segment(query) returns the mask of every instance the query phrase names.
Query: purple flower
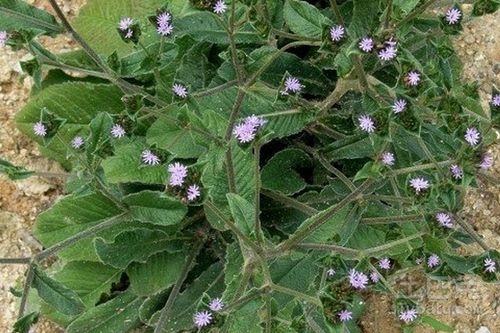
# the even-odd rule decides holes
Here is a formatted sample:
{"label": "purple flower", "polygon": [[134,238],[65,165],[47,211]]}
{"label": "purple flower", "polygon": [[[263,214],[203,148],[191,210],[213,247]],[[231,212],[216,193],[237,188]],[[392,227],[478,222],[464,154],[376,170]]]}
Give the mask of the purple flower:
{"label": "purple flower", "polygon": [[187,96],[187,89],[185,86],[176,83],[176,84],[173,85],[172,90],[174,93],[176,95],[182,98],[188,97]]}
{"label": "purple flower", "polygon": [[71,142],[72,147],[76,149],[79,149],[84,143],[84,141],[82,137],[80,136],[76,136]]}
{"label": "purple flower", "polygon": [[445,228],[452,228],[453,226],[452,220],[451,216],[448,213],[440,212],[435,215],[435,217],[436,219],[441,226]]}
{"label": "purple flower", "polygon": [[427,261],[427,265],[429,268],[433,268],[439,265],[440,263],[440,258],[436,254],[432,254],[428,259]]}
{"label": "purple flower", "polygon": [[407,103],[404,99],[397,99],[394,103],[392,107],[393,112],[397,114],[402,112],[406,109]]}
{"label": "purple flower", "polygon": [[493,156],[489,154],[484,154],[479,165],[482,170],[487,170],[491,168],[493,164]]}
{"label": "purple flower", "polygon": [[188,170],[186,166],[178,162],[171,164],[168,165],[168,171],[170,174],[169,184],[172,186],[182,186],[184,182],[184,180],[188,173]]}
{"label": "purple flower", "polygon": [[393,46],[387,46],[379,51],[378,54],[379,59],[380,59],[384,61],[388,61],[394,59],[397,55],[397,48]]}
{"label": "purple flower", "polygon": [[304,87],[297,78],[291,76],[286,79],[284,84],[284,88],[281,92],[281,95],[285,95],[284,96],[289,94],[289,92],[297,93],[301,91]]}
{"label": "purple flower", "polygon": [[170,24],[166,24],[162,25],[158,25],[157,27],[157,31],[160,35],[165,37],[171,34],[173,30],[173,26]]}
{"label": "purple flower", "polygon": [[130,28],[125,35],[125,38],[128,39],[132,38],[133,34],[133,32]]}
{"label": "purple flower", "polygon": [[5,31],[0,31],[0,47],[4,47],[6,44],[9,38],[9,34]]}
{"label": "purple flower", "polygon": [[341,310],[338,314],[340,321],[344,322],[352,319],[352,312],[347,310],[348,309]]}
{"label": "purple flower", "polygon": [[374,271],[372,271],[369,276],[370,276],[370,280],[374,283],[376,283],[380,280],[380,276],[378,272]]}
{"label": "purple flower", "polygon": [[374,46],[374,42],[372,38],[368,37],[363,37],[358,44],[358,46],[362,51],[367,52],[367,53],[372,51]]}
{"label": "purple flower", "polygon": [[446,13],[445,19],[449,25],[452,25],[458,23],[462,15],[462,12],[458,9],[454,7],[455,8],[450,8]]}
{"label": "purple flower", "polygon": [[246,143],[252,141],[255,137],[257,130],[264,125],[267,121],[261,117],[253,115],[244,119],[241,123],[234,127],[233,131],[233,135],[242,143]]}
{"label": "purple flower", "polygon": [[156,165],[160,164],[160,158],[153,153],[149,150],[144,150],[141,155],[142,161],[144,164],[151,165]]}
{"label": "purple flower", "polygon": [[339,25],[334,25],[336,26],[332,26],[330,30],[330,34],[332,41],[337,42],[339,42],[345,35],[345,30],[343,26]]}
{"label": "purple flower", "polygon": [[115,138],[120,138],[124,137],[126,133],[124,129],[121,125],[117,124],[114,124],[111,129],[111,135]]}
{"label": "purple flower", "polygon": [[470,127],[472,128],[467,128],[464,137],[466,142],[473,146],[478,144],[480,139],[480,134],[478,130],[474,127]]}
{"label": "purple flower", "polygon": [[47,132],[47,129],[45,125],[40,121],[40,122],[35,123],[33,127],[33,131],[35,135],[42,137],[46,136]]}
{"label": "purple flower", "polygon": [[500,106],[500,94],[494,94],[496,95],[492,96],[491,103],[493,106],[498,107]]}
{"label": "purple flower", "polygon": [[349,281],[352,287],[358,289],[364,289],[368,283],[368,278],[364,273],[356,271],[355,269],[351,269],[349,273]]}
{"label": "purple flower", "polygon": [[484,265],[486,273],[487,272],[492,273],[496,272],[496,265],[495,261],[489,258],[486,258],[484,261]]}
{"label": "purple flower", "polygon": [[212,315],[210,312],[206,311],[201,311],[203,312],[199,312],[195,313],[193,320],[195,325],[199,328],[206,326],[210,324],[212,320]]}
{"label": "purple flower", "polygon": [[224,305],[224,304],[220,298],[213,298],[209,304],[209,307],[211,311],[217,312],[223,309]]}
{"label": "purple flower", "polygon": [[190,185],[187,190],[187,197],[188,201],[193,201],[197,199],[201,194],[199,186],[195,184],[191,185]]}
{"label": "purple flower", "polygon": [[450,172],[451,172],[454,179],[459,179],[463,178],[463,171],[461,167],[455,164],[452,164],[450,167]]}
{"label": "purple flower", "polygon": [[170,24],[171,16],[172,15],[168,12],[163,12],[159,14],[158,14],[156,18],[157,26],[165,25]]}
{"label": "purple flower", "polygon": [[391,268],[391,264],[390,260],[386,257],[384,258],[382,258],[378,263],[378,265],[381,269],[388,270]]}
{"label": "purple flower", "polygon": [[124,17],[120,20],[119,24],[119,28],[121,31],[125,31],[129,30],[132,25],[134,24],[134,20],[132,18],[128,17]]}
{"label": "purple flower", "polygon": [[333,277],[336,273],[336,272],[333,268],[329,268],[326,272],[327,276],[329,277]]}
{"label": "purple flower", "polygon": [[387,166],[391,166],[394,165],[395,161],[395,157],[393,153],[391,152],[384,152],[382,155],[382,163]]}
{"label": "purple flower", "polygon": [[369,116],[367,115],[363,115],[358,118],[360,128],[364,131],[371,133],[375,131],[376,127],[375,127],[373,119]]}
{"label": "purple flower", "polygon": [[406,83],[410,86],[417,86],[420,82],[421,78],[420,77],[420,73],[416,71],[411,71],[409,72],[408,72],[405,78]]}
{"label": "purple flower", "polygon": [[416,309],[412,308],[413,309],[408,309],[400,312],[399,317],[400,320],[406,322],[404,323],[409,323],[413,321],[417,318],[417,313]]}
{"label": "purple flower", "polygon": [[418,194],[423,190],[425,190],[429,188],[430,186],[430,182],[421,177],[417,177],[410,180],[410,186],[415,189],[416,193]]}
{"label": "purple flower", "polygon": [[218,14],[222,14],[226,11],[227,7],[225,3],[226,2],[222,0],[218,0],[213,7],[213,9],[214,13]]}

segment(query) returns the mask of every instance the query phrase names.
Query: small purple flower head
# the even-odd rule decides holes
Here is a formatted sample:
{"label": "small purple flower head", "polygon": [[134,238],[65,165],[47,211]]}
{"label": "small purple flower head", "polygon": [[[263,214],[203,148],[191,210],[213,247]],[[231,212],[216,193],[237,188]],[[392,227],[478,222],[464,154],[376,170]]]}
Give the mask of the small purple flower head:
{"label": "small purple flower head", "polygon": [[186,166],[178,162],[171,164],[168,165],[168,171],[170,174],[169,184],[172,186],[182,186],[186,177],[188,173],[188,170]]}
{"label": "small purple flower head", "polygon": [[383,60],[384,61],[389,61],[393,59],[397,56],[397,48],[393,46],[387,46],[379,51],[378,54],[379,59]]}
{"label": "small purple flower head", "polygon": [[368,283],[368,278],[364,273],[356,271],[355,269],[351,269],[349,273],[349,281],[352,287],[356,289],[364,289]]}
{"label": "small purple flower head", "polygon": [[35,123],[33,127],[33,131],[35,135],[42,137],[46,136],[47,132],[47,129],[45,125],[40,121],[40,122]]}
{"label": "small purple flower head", "polygon": [[379,279],[380,281],[380,276],[378,272],[374,271],[372,271],[369,276],[370,276],[370,280],[374,283],[378,283]]}
{"label": "small purple flower head", "polygon": [[496,264],[494,260],[489,258],[486,258],[484,261],[485,272],[492,273],[496,272]]}
{"label": "small purple flower head", "polygon": [[436,254],[432,254],[428,259],[427,261],[427,265],[429,268],[433,268],[439,265],[440,263],[440,258]]}
{"label": "small purple flower head", "polygon": [[124,37],[127,39],[129,39],[133,37],[133,33],[132,29],[128,29],[130,30],[127,30],[127,32]]}
{"label": "small purple flower head", "polygon": [[372,51],[374,46],[374,42],[372,38],[368,37],[363,37],[358,44],[358,47],[363,51],[367,53]]}
{"label": "small purple flower head", "polygon": [[195,313],[193,320],[195,325],[199,328],[206,326],[210,324],[212,320],[212,315],[210,312],[206,311],[201,311],[203,312],[199,312]]}
{"label": "small purple flower head", "polygon": [[369,132],[367,133],[372,133],[374,132],[376,128],[374,122],[374,121],[370,116],[366,115],[363,115],[358,118],[360,128],[364,131]]}
{"label": "small purple flower head", "polygon": [[289,94],[289,92],[298,93],[304,88],[304,87],[297,78],[291,76],[286,79],[284,84],[284,88],[281,92],[281,94],[285,96]]}
{"label": "small purple flower head", "polygon": [[402,99],[397,99],[394,103],[392,107],[393,112],[397,114],[402,112],[406,110],[407,104],[406,100]]}
{"label": "small purple flower head", "polygon": [[442,212],[440,212],[435,215],[435,217],[436,219],[441,226],[445,228],[452,228],[453,226],[452,218],[448,213]]}
{"label": "small purple flower head", "polygon": [[9,38],[9,34],[5,31],[0,31],[0,47],[4,47],[6,44]]}
{"label": "small purple flower head", "polygon": [[217,312],[223,309],[224,305],[224,304],[220,298],[213,298],[209,304],[209,307],[211,311]]}
{"label": "small purple flower head", "polygon": [[414,321],[417,317],[417,313],[416,309],[412,308],[413,309],[408,309],[400,312],[399,317],[400,320],[403,321],[408,324],[409,323]]}
{"label": "small purple flower head", "polygon": [[124,17],[120,20],[119,25],[119,29],[122,31],[126,31],[134,24],[134,20],[132,18],[128,17]]}
{"label": "small purple flower head", "polygon": [[149,165],[156,165],[160,164],[160,158],[154,154],[154,153],[149,150],[144,150],[141,155],[142,161],[144,164]]}
{"label": "small purple flower head", "polygon": [[382,155],[382,163],[387,166],[391,166],[394,165],[395,161],[395,157],[393,153],[391,152],[384,152]]}
{"label": "small purple flower head", "polygon": [[410,180],[410,185],[415,191],[418,195],[422,190],[425,190],[429,188],[430,186],[430,182],[422,177],[417,177]]}
{"label": "small purple flower head", "polygon": [[168,12],[163,12],[159,14],[158,14],[156,18],[157,27],[158,26],[160,26],[170,24],[171,18],[171,14]]}
{"label": "small purple flower head", "polygon": [[126,132],[122,126],[118,124],[114,124],[111,129],[111,133],[112,137],[117,138],[121,138],[125,136]]}
{"label": "small purple flower head", "polygon": [[218,14],[222,14],[226,11],[227,7],[224,0],[218,0],[213,7],[213,9],[214,13]]}
{"label": "small purple flower head", "polygon": [[451,172],[454,179],[462,179],[463,177],[463,171],[461,167],[455,164],[452,164],[450,167],[450,172]]}
{"label": "small purple flower head", "polygon": [[253,115],[246,118],[238,125],[234,127],[233,131],[233,135],[242,143],[246,143],[252,141],[255,137],[257,131],[260,127],[264,126],[267,121],[261,117]]}
{"label": "small purple flower head", "polygon": [[333,42],[338,42],[343,38],[345,37],[345,30],[343,26],[339,25],[335,25],[331,27],[330,31],[330,35]]}
{"label": "small purple flower head", "polygon": [[452,7],[454,8],[450,8],[446,13],[445,19],[448,24],[451,25],[458,23],[462,15],[462,13],[458,8]]}
{"label": "small purple flower head", "polygon": [[500,105],[500,93],[499,95],[498,93],[493,96],[492,95],[491,104],[495,107],[499,107]]}
{"label": "small purple flower head", "polygon": [[336,272],[335,269],[331,268],[330,268],[326,271],[326,275],[329,277],[331,277],[335,276]]}
{"label": "small purple flower head", "polygon": [[415,71],[411,71],[406,74],[405,81],[409,86],[417,86],[420,82],[421,78],[419,77],[421,76],[419,72]]}
{"label": "small purple flower head", "polygon": [[490,169],[493,165],[493,156],[489,154],[484,154],[479,165],[481,169],[486,171],[486,170]]}
{"label": "small purple flower head", "polygon": [[347,310],[348,309],[341,310],[338,314],[340,321],[344,322],[352,319],[352,312]]}
{"label": "small purple flower head", "polygon": [[193,201],[200,197],[201,194],[199,186],[196,184],[192,184],[194,185],[190,185],[187,190],[187,197],[188,201]]}
{"label": "small purple flower head", "polygon": [[169,35],[173,32],[173,25],[172,25],[168,23],[166,24],[158,25],[157,28],[157,33],[164,37],[168,36]]}
{"label": "small purple flower head", "polygon": [[378,262],[378,265],[381,269],[388,270],[391,268],[391,263],[389,258],[385,257]]}
{"label": "small purple flower head", "polygon": [[423,259],[419,257],[420,258],[416,258],[415,260],[415,264],[417,265],[421,265],[423,261]]}
{"label": "small purple flower head", "polygon": [[71,146],[76,149],[79,149],[82,145],[83,147],[84,142],[83,138],[80,136],[76,136],[71,142]]}
{"label": "small purple flower head", "polygon": [[187,89],[185,86],[176,83],[176,84],[173,85],[172,90],[174,93],[176,95],[182,98],[188,97],[187,96]]}
{"label": "small purple flower head", "polygon": [[466,132],[464,136],[465,141],[471,145],[472,146],[476,145],[479,143],[480,139],[480,134],[478,130],[474,127],[471,127],[466,129]]}

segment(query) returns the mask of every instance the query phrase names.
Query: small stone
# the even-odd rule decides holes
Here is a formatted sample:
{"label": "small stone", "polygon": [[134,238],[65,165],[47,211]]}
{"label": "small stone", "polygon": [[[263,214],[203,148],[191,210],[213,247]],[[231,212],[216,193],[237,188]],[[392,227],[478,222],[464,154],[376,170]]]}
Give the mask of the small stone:
{"label": "small stone", "polygon": [[483,326],[482,326],[477,330],[476,329],[475,333],[491,333],[491,332],[487,327]]}

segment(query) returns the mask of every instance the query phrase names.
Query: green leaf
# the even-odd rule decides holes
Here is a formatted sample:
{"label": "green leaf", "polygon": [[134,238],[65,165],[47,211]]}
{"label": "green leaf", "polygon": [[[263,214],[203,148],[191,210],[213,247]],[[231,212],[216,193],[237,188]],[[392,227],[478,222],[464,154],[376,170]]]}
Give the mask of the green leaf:
{"label": "green leaf", "polygon": [[430,316],[426,315],[422,315],[421,318],[421,322],[426,324],[435,329],[441,332],[449,332],[451,333],[455,331],[454,327],[449,326],[434,318]]}
{"label": "green leaf", "polygon": [[[304,242],[310,242],[323,243],[333,238],[339,232],[346,221],[346,217],[350,210],[352,206],[348,205],[347,206],[338,211],[338,212],[321,226],[307,237],[304,240]],[[308,225],[324,214],[324,212],[320,212],[305,220],[298,229],[299,230],[306,227]]]}
{"label": "green leaf", "polygon": [[314,6],[304,1],[290,0],[286,0],[284,8],[284,15],[285,21],[290,30],[299,35],[314,38],[321,39],[324,26],[331,24],[331,21],[326,17]]}
{"label": "green leaf", "polygon": [[84,311],[84,305],[76,293],[59,282],[51,278],[43,271],[33,266],[33,272],[34,274],[32,286],[37,290],[41,299],[62,313],[68,315],[77,315]]}
{"label": "green leaf", "polygon": [[225,287],[223,297],[226,303],[232,300],[236,292],[241,281],[242,272],[242,268],[244,265],[244,260],[239,246],[237,242],[233,242],[226,247],[225,263],[224,268],[224,277]]}
{"label": "green leaf", "polygon": [[5,174],[6,174],[9,179],[14,180],[18,180],[28,178],[33,175],[35,175],[33,171],[26,170],[26,169],[22,167],[16,166],[6,160],[0,159],[0,173]]}
{"label": "green leaf", "polygon": [[360,224],[352,235],[348,242],[346,246],[357,249],[366,249],[378,246],[385,243],[386,237],[386,233],[378,228],[367,225]]}
{"label": "green leaf", "polygon": [[467,274],[467,273],[471,273],[477,266],[473,257],[472,258],[456,256],[443,253],[441,256],[446,263],[454,270],[460,273]]}
{"label": "green leaf", "polygon": [[360,38],[370,34],[376,27],[378,20],[376,20],[380,17],[379,12],[379,0],[373,0],[369,1],[361,0],[353,0],[354,6],[352,17],[352,20],[348,30],[350,35],[354,38]]}
{"label": "green leaf", "polygon": [[493,13],[499,9],[500,5],[500,1],[498,0],[475,0],[472,12],[473,17],[474,16],[479,16],[491,13]]}
{"label": "green leaf", "polygon": [[102,162],[102,166],[105,175],[108,182],[113,183],[117,183],[140,182],[148,184],[165,184],[168,178],[166,166],[160,165],[144,165],[141,160],[141,155],[147,146],[140,141],[142,140],[137,140],[133,142],[127,142],[116,146],[115,151],[116,149],[115,155],[107,158]]}
{"label": "green leaf", "polygon": [[357,172],[353,180],[354,181],[358,181],[364,179],[373,178],[377,178],[382,177],[382,173],[380,172],[381,166],[381,165],[372,161],[370,161],[365,164],[362,169]]}
{"label": "green leaf", "polygon": [[[100,223],[121,213],[121,210],[115,206],[113,202],[102,195],[97,193],[89,193],[91,194],[77,195],[75,194],[64,198],[58,202],[48,210],[39,215],[33,229],[34,235],[45,247],[49,247],[74,235]],[[98,261],[94,248],[92,236],[80,240],[70,247],[59,252],[58,255],[62,258],[68,260],[85,260]],[[98,232],[95,236],[112,239],[116,234],[122,231],[128,224],[124,221],[122,225],[117,225],[106,230]]]}
{"label": "green leaf", "polygon": [[123,198],[123,203],[127,205],[131,214],[135,219],[145,223],[150,223],[160,225],[174,225],[180,223],[186,214],[187,212],[187,207],[177,200],[166,195],[165,193],[153,191],[141,191],[143,192],[133,193]]}
{"label": "green leaf", "polygon": [[16,321],[13,327],[14,328],[14,332],[19,333],[27,333],[29,332],[32,325],[38,322],[39,314],[38,312],[31,312]]}
{"label": "green leaf", "polygon": [[180,269],[178,268],[183,266],[185,259],[185,254],[182,252],[174,253],[166,252],[162,252],[150,256],[145,263],[133,263],[128,266],[126,273],[130,280],[130,288],[136,295],[143,296],[150,296],[162,291],[174,284],[180,274]]}
{"label": "green leaf", "polygon": [[307,184],[303,178],[300,175],[297,170],[310,166],[311,162],[309,157],[303,150],[292,148],[283,150],[274,155],[267,163],[262,170],[262,186],[263,188],[279,192],[288,195],[292,195],[304,189]]}
{"label": "green leaf", "polygon": [[0,0],[0,29],[9,32],[24,30],[29,31],[35,34],[47,34],[53,36],[64,31],[64,30],[56,21],[54,17],[47,12],[30,5],[24,1],[18,0]]}
{"label": "green leaf", "polygon": [[[259,315],[259,311],[264,305],[264,301],[261,299],[256,299],[249,302],[238,308],[238,309],[231,313],[231,315],[228,327],[229,327],[228,332],[262,333],[263,329],[261,325],[263,319]],[[250,317],[253,320],[249,320]]]}
{"label": "green leaf", "polygon": [[111,266],[121,269],[125,269],[130,263],[135,262],[145,263],[150,256],[157,253],[162,252],[166,250],[173,253],[181,250],[181,245],[177,242],[173,241],[171,236],[162,231],[145,229],[141,228],[129,231],[125,231],[116,236],[113,242],[107,242],[103,239],[99,238],[95,239],[95,246],[97,254],[102,262]]}
{"label": "green leaf", "polygon": [[108,113],[99,113],[90,123],[90,138],[87,143],[86,148],[87,159],[88,159],[90,164],[99,154],[99,150],[108,142],[111,137],[110,131],[113,125],[113,120]]}
{"label": "green leaf", "polygon": [[133,49],[132,43],[124,43],[117,32],[118,23],[122,17],[131,17],[141,25],[146,45],[159,38],[154,28],[147,19],[147,15],[154,15],[156,10],[164,5],[166,1],[160,0],[109,0],[105,1],[97,0],[89,0],[80,10],[78,17],[73,22],[74,28],[78,31],[87,42],[93,48],[99,53],[108,55],[115,51],[120,55],[124,55],[130,53]]}
{"label": "green leaf", "polygon": [[80,333],[84,332],[91,333],[126,333],[140,325],[138,310],[143,301],[143,297],[138,297],[128,290],[109,301],[89,310],[72,322],[66,329],[66,333]]}
{"label": "green leaf", "polygon": [[255,210],[253,205],[248,201],[242,197],[236,194],[232,193],[227,193],[226,195],[229,205],[231,213],[233,217],[234,221],[237,226],[244,234],[249,235],[253,234],[255,221]]}

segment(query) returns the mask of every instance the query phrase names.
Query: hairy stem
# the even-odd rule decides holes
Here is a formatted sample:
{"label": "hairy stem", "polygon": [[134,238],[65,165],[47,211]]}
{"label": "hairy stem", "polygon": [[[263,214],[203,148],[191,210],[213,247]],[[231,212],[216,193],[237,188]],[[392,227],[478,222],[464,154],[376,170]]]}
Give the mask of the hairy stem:
{"label": "hairy stem", "polygon": [[387,172],[388,177],[389,176],[395,176],[408,173],[430,169],[432,169],[436,167],[436,165],[441,166],[445,166],[449,165],[454,161],[450,160],[446,160],[444,161],[433,163],[429,163],[406,168],[396,169]]}
{"label": "hairy stem", "polygon": [[255,214],[254,229],[255,235],[259,244],[263,244],[263,231],[261,226],[260,211],[260,196],[261,188],[260,165],[260,152],[261,146],[259,142],[256,142],[254,146],[255,165],[254,169],[255,181],[256,185],[255,186]]}
{"label": "hairy stem", "polygon": [[330,0],[330,3],[332,11],[336,18],[339,25],[345,26],[345,23],[341,14],[338,6],[336,2],[336,0]]}
{"label": "hairy stem", "polygon": [[424,217],[420,214],[414,214],[410,215],[390,216],[379,217],[363,218],[362,218],[359,223],[366,224],[383,224],[398,223],[414,222],[414,221],[422,219]]}
{"label": "hairy stem", "polygon": [[31,262],[31,258],[29,257],[21,257],[19,258],[0,258],[0,264],[28,264]]}
{"label": "hairy stem", "polygon": [[402,20],[397,24],[395,28],[396,30],[408,22],[412,20],[418,16],[426,10],[429,6],[433,4],[437,0],[429,0],[421,6],[420,6],[416,8]]}
{"label": "hairy stem", "polygon": [[270,287],[274,291],[285,294],[295,297],[304,301],[315,305],[321,307],[322,305],[321,301],[319,299],[298,291],[272,283]]}
{"label": "hairy stem", "polygon": [[23,287],[23,291],[20,303],[18,315],[18,320],[22,318],[24,316],[26,307],[27,301],[33,280],[34,276],[34,266],[35,264],[33,260],[32,260],[27,270],[25,282]]}
{"label": "hairy stem", "polygon": [[318,210],[303,203],[293,198],[284,195],[277,192],[270,191],[262,188],[261,192],[263,195],[283,204],[288,207],[294,208],[308,215],[314,215],[318,213]]}
{"label": "hairy stem", "polygon": [[481,247],[482,249],[486,251],[490,251],[489,247],[484,241],[481,237],[473,228],[470,224],[461,218],[457,216],[456,216],[455,220]]}
{"label": "hairy stem", "polygon": [[335,88],[332,92],[319,106],[318,118],[324,116],[328,110],[342,98],[348,91],[355,90],[359,89],[359,80],[351,80],[339,79],[336,84]]}
{"label": "hairy stem", "polygon": [[331,244],[326,244],[306,243],[301,243],[297,244],[298,249],[299,248],[305,249],[318,250],[328,252],[336,253],[349,256],[352,257],[358,257],[360,253],[360,251],[355,249],[345,247]]}

